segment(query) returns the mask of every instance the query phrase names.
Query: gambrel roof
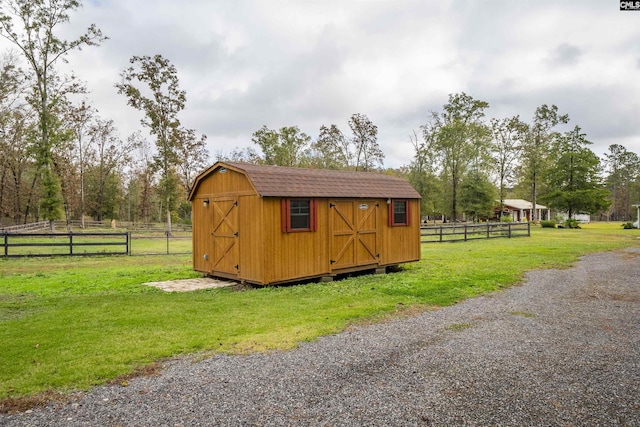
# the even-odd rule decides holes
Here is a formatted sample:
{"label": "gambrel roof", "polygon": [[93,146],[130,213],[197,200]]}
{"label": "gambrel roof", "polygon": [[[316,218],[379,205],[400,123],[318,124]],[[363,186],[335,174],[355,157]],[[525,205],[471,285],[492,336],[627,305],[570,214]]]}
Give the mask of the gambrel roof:
{"label": "gambrel roof", "polygon": [[218,162],[197,177],[189,198],[191,200],[201,180],[210,174],[222,168],[227,168],[246,175],[260,196],[265,197],[302,197],[325,198],[380,198],[421,199],[419,194],[406,180],[376,172],[361,172],[321,169],[312,169],[228,162]]}

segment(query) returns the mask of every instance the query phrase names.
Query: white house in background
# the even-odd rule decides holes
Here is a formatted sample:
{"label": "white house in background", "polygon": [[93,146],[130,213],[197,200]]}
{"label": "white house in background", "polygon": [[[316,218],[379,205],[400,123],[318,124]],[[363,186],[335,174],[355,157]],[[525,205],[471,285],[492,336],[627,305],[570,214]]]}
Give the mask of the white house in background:
{"label": "white house in background", "polygon": [[[580,223],[581,223],[585,224],[590,223],[590,214],[573,214],[572,217],[574,219]],[[565,222],[568,218],[568,214],[567,212],[563,212],[558,214],[558,217],[562,217]]]}
{"label": "white house in background", "polygon": [[[523,199],[503,199],[504,206],[503,211],[503,215],[511,215],[514,221],[522,222],[532,220],[534,217],[542,220],[546,220],[550,219],[550,209],[543,205],[536,204],[535,209],[537,215],[532,215],[533,211],[533,207],[531,202]],[[499,211],[499,206],[495,211]]]}

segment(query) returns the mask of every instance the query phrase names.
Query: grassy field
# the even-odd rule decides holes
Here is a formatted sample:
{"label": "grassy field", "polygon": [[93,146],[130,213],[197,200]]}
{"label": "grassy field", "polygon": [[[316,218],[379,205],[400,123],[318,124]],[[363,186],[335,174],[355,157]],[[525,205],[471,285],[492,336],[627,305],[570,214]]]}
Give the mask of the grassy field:
{"label": "grassy field", "polygon": [[145,282],[198,277],[192,270],[190,255],[170,256],[22,259],[0,259],[0,402],[54,390],[63,393],[90,388],[143,368],[165,358],[192,353],[206,355],[221,352],[239,353],[293,348],[298,343],[343,330],[349,324],[376,321],[398,314],[452,304],[463,299],[500,289],[518,282],[527,270],[542,268],[562,268],[571,265],[578,257],[587,253],[640,245],[639,230],[622,230],[619,224],[590,224],[579,230],[532,228],[532,237],[423,244],[421,262],[405,265],[399,273],[355,277],[337,282],[254,289],[238,292],[229,288],[185,293],[166,293],[140,284]]}

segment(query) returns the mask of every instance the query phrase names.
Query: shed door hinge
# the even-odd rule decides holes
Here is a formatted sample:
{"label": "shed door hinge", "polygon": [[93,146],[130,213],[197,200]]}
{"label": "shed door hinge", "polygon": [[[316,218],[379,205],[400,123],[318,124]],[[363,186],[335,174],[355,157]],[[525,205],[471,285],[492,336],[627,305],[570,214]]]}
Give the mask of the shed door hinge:
{"label": "shed door hinge", "polygon": [[239,232],[235,232],[234,235],[236,237],[240,236],[239,235]]}
{"label": "shed door hinge", "polygon": [[330,209],[331,208],[335,207],[335,204],[331,203],[329,205]]}
{"label": "shed door hinge", "polygon": [[332,259],[330,260],[330,264],[334,264],[336,261]]}

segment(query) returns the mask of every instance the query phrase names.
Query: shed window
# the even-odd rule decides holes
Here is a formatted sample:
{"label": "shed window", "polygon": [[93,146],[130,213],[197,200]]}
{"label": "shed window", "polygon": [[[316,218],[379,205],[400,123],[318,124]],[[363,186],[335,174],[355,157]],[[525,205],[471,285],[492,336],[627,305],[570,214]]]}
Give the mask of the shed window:
{"label": "shed window", "polygon": [[282,202],[282,232],[316,231],[316,201],[312,199],[284,199]]}
{"label": "shed window", "polygon": [[409,205],[408,200],[393,200],[389,207],[389,222],[391,226],[410,225]]}

